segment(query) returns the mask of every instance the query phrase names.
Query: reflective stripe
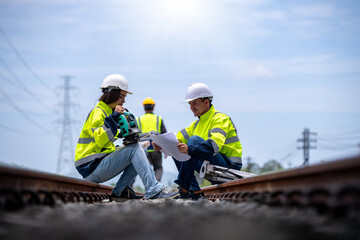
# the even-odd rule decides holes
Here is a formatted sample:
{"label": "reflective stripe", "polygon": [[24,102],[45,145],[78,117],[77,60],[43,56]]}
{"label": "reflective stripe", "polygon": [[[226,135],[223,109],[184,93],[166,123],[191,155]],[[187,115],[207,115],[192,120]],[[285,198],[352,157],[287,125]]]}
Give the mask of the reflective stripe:
{"label": "reflective stripe", "polygon": [[105,156],[109,154],[110,153],[96,153],[98,154],[93,154],[75,161],[75,167],[77,167],[84,164],[92,161],[98,158],[104,157]]}
{"label": "reflective stripe", "polygon": [[85,123],[87,121],[90,115],[93,110],[91,110],[87,116]]}
{"label": "reflective stripe", "polygon": [[238,137],[239,136],[236,136],[228,138],[225,140],[225,144],[234,143],[240,141]]}
{"label": "reflective stripe", "polygon": [[96,141],[92,138],[79,138],[78,141],[79,144],[88,144],[92,142],[94,142]]}
{"label": "reflective stripe", "polygon": [[194,131],[196,127],[200,121],[201,120],[197,120],[195,123],[193,130]]}
{"label": "reflective stripe", "polygon": [[[104,125],[102,127],[106,133],[110,141],[113,142],[116,140],[113,133],[112,133],[111,129],[107,127]],[[93,128],[91,129],[94,134],[94,132],[95,130],[100,128],[100,127],[98,128]]]}
{"label": "reflective stripe", "polygon": [[101,109],[105,115],[105,118],[108,117],[107,113],[105,112],[106,111],[99,107],[95,107]]}
{"label": "reflective stripe", "polygon": [[230,160],[235,163],[242,163],[242,158],[240,157],[229,157]]}
{"label": "reflective stripe", "polygon": [[157,120],[156,125],[157,132],[159,132],[160,134],[159,123],[159,116],[157,116]]}
{"label": "reflective stripe", "polygon": [[114,135],[111,130],[111,129],[107,127],[106,127],[104,124],[102,128],[105,130],[105,131],[110,141],[110,142],[114,142],[116,139],[115,140]]}
{"label": "reflective stripe", "polygon": [[237,130],[235,126],[235,125],[230,117],[229,118],[235,130],[237,136]]}
{"label": "reflective stripe", "polygon": [[140,131],[142,131],[141,121],[140,118],[142,117],[138,117],[138,120],[139,126],[138,126]]}
{"label": "reflective stripe", "polygon": [[179,132],[181,132],[183,136],[186,140],[189,140],[190,136],[188,134],[185,129],[183,129]]}
{"label": "reflective stripe", "polygon": [[210,138],[212,132],[213,133],[219,133],[223,135],[225,138],[226,136],[227,135],[225,131],[219,128],[214,128],[210,130],[208,135],[209,135]]}
{"label": "reflective stripe", "polygon": [[213,156],[217,155],[219,152],[219,148],[215,141],[212,139],[208,139],[211,143],[214,150],[214,152]]}

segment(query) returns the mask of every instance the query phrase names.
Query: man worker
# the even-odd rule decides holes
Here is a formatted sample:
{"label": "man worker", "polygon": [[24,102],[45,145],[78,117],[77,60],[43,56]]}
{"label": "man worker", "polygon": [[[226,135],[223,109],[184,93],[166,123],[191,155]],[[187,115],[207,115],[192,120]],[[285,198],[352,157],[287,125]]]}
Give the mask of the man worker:
{"label": "man worker", "polygon": [[[148,97],[143,101],[143,105],[145,114],[137,118],[138,126],[141,132],[140,137],[142,141],[148,141],[152,142],[151,138],[150,136],[144,137],[152,132],[155,134],[162,134],[167,132],[162,117],[153,113],[154,112],[155,102],[152,98]],[[155,176],[158,182],[160,182],[163,174],[162,159],[162,152],[154,150],[153,146],[151,143],[147,150],[147,157],[154,170]]]}
{"label": "man worker", "polygon": [[[176,165],[179,172],[178,177],[175,181],[179,186],[180,197],[184,199],[191,199],[196,200],[204,198],[204,194],[201,190],[197,181],[194,175],[194,169],[199,173],[204,160],[208,160],[210,164],[240,170],[242,166],[242,147],[234,124],[229,116],[216,110],[212,104],[213,96],[212,92],[208,85],[201,83],[193,83],[187,89],[185,102],[189,102],[190,108],[197,120],[193,122],[190,126],[177,133],[177,138],[179,142],[177,146],[180,152],[191,155],[190,160],[182,162],[174,159]],[[156,149],[160,148],[156,145]]]}

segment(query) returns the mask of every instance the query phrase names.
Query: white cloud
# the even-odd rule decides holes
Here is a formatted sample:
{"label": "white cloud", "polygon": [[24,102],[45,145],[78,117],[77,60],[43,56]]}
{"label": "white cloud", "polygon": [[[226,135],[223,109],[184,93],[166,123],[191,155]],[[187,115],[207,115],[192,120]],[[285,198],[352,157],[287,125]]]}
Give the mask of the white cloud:
{"label": "white cloud", "polygon": [[264,65],[260,64],[239,64],[234,72],[235,77],[239,79],[245,79],[243,80],[250,79],[271,79],[275,78],[275,74]]}
{"label": "white cloud", "polygon": [[327,18],[332,16],[335,14],[335,10],[333,6],[331,5],[324,5],[326,4],[322,5],[306,6],[301,6],[293,8],[292,11],[293,15],[303,17],[309,18],[307,17],[320,18]]}
{"label": "white cloud", "polygon": [[272,10],[268,11],[255,11],[251,13],[250,13],[248,17],[252,18],[258,21],[263,21],[274,20],[281,21],[286,20],[287,15],[285,11],[275,10]]}

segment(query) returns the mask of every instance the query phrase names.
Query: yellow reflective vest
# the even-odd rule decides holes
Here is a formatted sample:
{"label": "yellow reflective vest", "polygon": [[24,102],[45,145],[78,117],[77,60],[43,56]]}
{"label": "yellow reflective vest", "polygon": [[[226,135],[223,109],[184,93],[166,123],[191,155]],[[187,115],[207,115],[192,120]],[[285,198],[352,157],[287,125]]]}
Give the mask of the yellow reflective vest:
{"label": "yellow reflective vest", "polygon": [[84,124],[80,134],[76,148],[75,157],[75,166],[77,167],[81,165],[92,161],[96,159],[104,157],[110,153],[115,151],[115,146],[113,142],[118,139],[116,136],[118,132],[116,129],[116,135],[113,134],[110,128],[106,126],[104,122],[106,117],[110,116],[113,112],[111,108],[104,102],[100,101],[96,106],[89,114]]}
{"label": "yellow reflective vest", "polygon": [[[140,138],[148,134],[149,132],[154,131],[154,134],[160,134],[161,132],[162,119],[161,116],[157,115],[156,115],[153,113],[147,113],[137,118],[136,117],[139,129],[142,133],[140,134]],[[152,152],[154,151],[151,145],[148,149],[148,152]],[[150,138],[145,138],[142,140],[150,140]]]}
{"label": "yellow reflective vest", "polygon": [[141,132],[145,134],[146,133],[148,133],[152,131],[159,134],[161,131],[161,126],[162,120],[161,116],[156,115],[153,113],[147,113],[139,117],[137,117],[137,120],[138,126]]}
{"label": "yellow reflective vest", "polygon": [[235,126],[230,117],[216,110],[212,105],[208,112],[200,116],[198,120],[193,122],[190,126],[184,129],[177,133],[177,137],[179,141],[186,144],[189,138],[196,135],[206,140],[210,140],[214,150],[213,156],[219,153],[226,155],[232,162],[237,163],[242,163],[242,147]]}

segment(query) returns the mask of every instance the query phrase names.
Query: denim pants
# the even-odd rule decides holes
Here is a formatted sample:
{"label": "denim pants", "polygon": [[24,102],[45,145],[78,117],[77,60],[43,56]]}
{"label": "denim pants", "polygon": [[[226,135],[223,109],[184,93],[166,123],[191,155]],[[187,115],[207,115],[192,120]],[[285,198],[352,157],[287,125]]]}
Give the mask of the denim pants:
{"label": "denim pants", "polygon": [[[240,170],[241,168],[241,164],[230,165],[229,163],[232,162],[224,155],[218,152],[218,154],[208,159],[203,159],[199,157],[193,155],[188,161],[182,162],[175,159],[174,160],[175,163],[179,172],[178,177],[174,182],[183,188],[192,191],[197,191],[201,190],[194,174],[194,170],[199,173],[204,160],[208,160],[211,164],[220,166],[225,167],[231,167],[235,169]],[[192,144],[196,144],[196,142],[201,141],[206,141],[198,136],[192,136],[188,141],[188,145]]]}
{"label": "denim pants", "polygon": [[113,194],[119,196],[126,186],[131,185],[138,173],[144,185],[145,189],[145,198],[151,198],[162,190],[165,186],[157,181],[146,156],[145,150],[138,143],[125,146],[124,148],[117,150],[103,158],[102,160],[93,172],[84,179],[86,180],[98,183],[104,182],[113,178],[119,174],[122,173],[122,174],[113,190]]}

